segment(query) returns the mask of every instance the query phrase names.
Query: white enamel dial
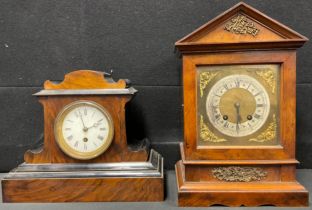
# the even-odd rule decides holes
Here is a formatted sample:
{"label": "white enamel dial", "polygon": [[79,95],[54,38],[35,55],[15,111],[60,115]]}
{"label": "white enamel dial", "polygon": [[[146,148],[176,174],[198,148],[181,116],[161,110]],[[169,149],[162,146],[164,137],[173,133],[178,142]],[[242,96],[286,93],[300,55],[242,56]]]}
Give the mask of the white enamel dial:
{"label": "white enamel dial", "polygon": [[220,133],[233,137],[240,137],[252,134],[261,128],[268,118],[270,110],[270,100],[265,88],[255,79],[247,75],[240,75],[236,74],[234,75],[226,76],[215,83],[209,92],[206,101],[206,109],[209,121]]}
{"label": "white enamel dial", "polygon": [[88,159],[93,158],[105,151],[111,142],[113,129],[112,122],[111,118],[108,113],[104,108],[97,104],[93,102],[83,101],[79,101],[67,106],[60,114],[57,119],[55,127],[56,127],[55,133],[57,138],[57,141],[62,150],[70,156],[80,159]]}

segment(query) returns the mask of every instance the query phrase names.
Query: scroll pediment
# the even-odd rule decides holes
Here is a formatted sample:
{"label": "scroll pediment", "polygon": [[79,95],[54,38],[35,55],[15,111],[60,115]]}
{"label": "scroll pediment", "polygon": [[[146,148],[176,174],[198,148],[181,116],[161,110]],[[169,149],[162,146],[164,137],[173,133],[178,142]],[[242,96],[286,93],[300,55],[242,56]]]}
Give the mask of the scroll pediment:
{"label": "scroll pediment", "polygon": [[126,81],[124,80],[120,80],[116,82],[111,78],[109,76],[105,79],[105,74],[104,72],[89,70],[76,70],[65,75],[65,77],[63,81],[59,83],[55,83],[49,80],[45,81],[44,85],[44,89],[46,90],[71,89],[109,89],[107,88],[114,89],[121,89],[126,88]]}
{"label": "scroll pediment", "polygon": [[[247,44],[254,43],[280,43],[274,46],[263,45],[258,48],[272,47],[272,48],[285,46],[286,47],[296,47],[303,45],[303,43],[309,39],[278,22],[274,20],[257,10],[242,2],[223,13],[180,40],[176,42],[176,47],[183,51],[188,49],[193,51],[200,50],[204,50],[209,47],[212,49],[220,47],[222,44],[222,49],[227,49],[227,46],[233,49],[235,44],[240,44],[242,48],[247,47]],[[236,46],[235,50],[239,48],[238,45]],[[257,48],[254,44],[253,47]]]}

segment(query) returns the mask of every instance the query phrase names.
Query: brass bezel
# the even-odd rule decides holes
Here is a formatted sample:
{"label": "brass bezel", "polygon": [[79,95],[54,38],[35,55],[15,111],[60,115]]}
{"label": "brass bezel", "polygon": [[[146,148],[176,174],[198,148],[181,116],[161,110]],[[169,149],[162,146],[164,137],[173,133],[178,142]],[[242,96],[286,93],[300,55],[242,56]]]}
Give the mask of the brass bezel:
{"label": "brass bezel", "polygon": [[[76,159],[83,160],[87,160],[95,158],[104,153],[108,148],[112,142],[114,134],[114,126],[112,118],[108,111],[102,106],[96,103],[96,102],[84,100],[78,100],[67,105],[60,111],[56,118],[54,125],[54,131],[55,139],[58,145],[63,152],[69,156]],[[65,116],[72,110],[77,107],[78,107],[85,105],[91,106],[102,112],[107,119],[109,127],[109,132],[106,139],[105,138],[105,143],[100,147],[94,151],[90,152],[80,152],[73,149],[67,144],[62,133],[62,126]]]}

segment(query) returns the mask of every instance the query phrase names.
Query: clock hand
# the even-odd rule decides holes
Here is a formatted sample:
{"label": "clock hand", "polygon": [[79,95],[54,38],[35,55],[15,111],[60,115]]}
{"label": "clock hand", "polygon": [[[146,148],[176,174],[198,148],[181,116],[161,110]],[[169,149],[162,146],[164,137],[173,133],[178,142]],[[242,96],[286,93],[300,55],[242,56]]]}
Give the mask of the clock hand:
{"label": "clock hand", "polygon": [[236,130],[238,134],[239,132],[239,124],[241,120],[240,113],[240,106],[239,102],[236,102],[234,105],[236,109],[237,120],[236,121]]}
{"label": "clock hand", "polygon": [[93,127],[96,127],[100,125],[101,124],[97,122],[95,123],[91,126],[86,128],[89,129]]}
{"label": "clock hand", "polygon": [[81,110],[78,110],[80,118],[82,122],[83,126],[83,130],[84,132],[88,131],[88,129],[85,125],[81,114],[80,111]]}

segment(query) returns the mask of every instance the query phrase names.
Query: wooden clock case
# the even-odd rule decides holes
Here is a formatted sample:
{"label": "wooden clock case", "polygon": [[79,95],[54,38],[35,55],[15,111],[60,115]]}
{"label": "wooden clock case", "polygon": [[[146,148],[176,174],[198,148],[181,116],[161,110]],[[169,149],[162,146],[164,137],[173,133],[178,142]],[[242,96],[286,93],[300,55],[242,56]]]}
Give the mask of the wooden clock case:
{"label": "wooden clock case", "polygon": [[[225,12],[175,43],[176,47],[182,53],[183,67],[184,124],[184,143],[181,143],[180,150],[182,160],[176,164],[176,173],[178,189],[178,206],[208,206],[215,205],[238,206],[257,206],[264,205],[287,206],[308,206],[308,191],[295,180],[296,166],[299,162],[295,158],[295,142],[296,136],[295,132],[296,118],[296,49],[301,47],[308,39],[244,3],[240,3]],[[204,65],[233,65],[235,64],[280,64],[280,129],[280,144],[271,146],[207,146],[197,145],[197,137],[196,84],[196,67]],[[243,182],[220,180],[213,176],[212,170],[217,167],[222,167],[226,168],[231,166],[239,168],[252,167],[260,168],[267,174],[265,178],[258,181]],[[250,28],[238,25],[226,30],[226,24],[233,23],[238,15],[242,15],[247,18]]]}
{"label": "wooden clock case", "polygon": [[[24,156],[25,162],[9,173],[2,181],[3,202],[75,202],[120,201],[160,201],[164,200],[163,183],[163,159],[156,151],[143,147],[131,151],[127,143],[125,121],[125,105],[137,91],[128,85],[126,80],[113,81],[111,75],[89,70],[78,70],[66,75],[64,81],[58,84],[48,81],[44,82],[44,90],[35,94],[44,108],[44,144],[42,148],[27,151]],[[89,100],[101,105],[109,112],[112,117],[114,125],[114,136],[111,144],[107,150],[96,158],[88,160],[80,160],[69,157],[58,147],[54,134],[54,123],[57,116],[64,106],[78,100]]]}

